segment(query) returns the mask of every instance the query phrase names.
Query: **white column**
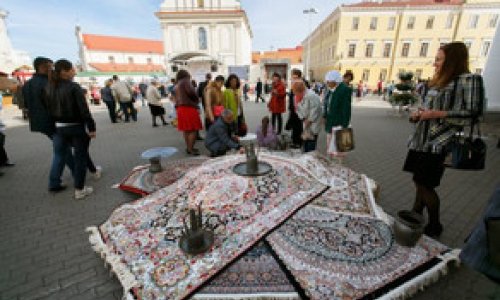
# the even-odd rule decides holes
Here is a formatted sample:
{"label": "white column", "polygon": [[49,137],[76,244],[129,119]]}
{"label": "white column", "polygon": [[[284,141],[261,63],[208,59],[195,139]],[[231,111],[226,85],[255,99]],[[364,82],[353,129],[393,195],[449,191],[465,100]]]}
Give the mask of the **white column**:
{"label": "white column", "polygon": [[234,24],[235,39],[235,45],[234,49],[235,53],[235,64],[237,65],[241,65],[242,63],[242,41],[241,22],[238,22]]}
{"label": "white column", "polygon": [[209,54],[214,57],[217,58],[218,48],[216,42],[217,31],[216,30],[216,24],[214,23],[210,23],[208,29],[208,41],[209,45],[208,46]]}
{"label": "white column", "polygon": [[491,47],[489,51],[487,62],[486,62],[483,74],[484,80],[485,89],[485,93],[487,98],[487,110],[490,111],[500,112],[500,86],[498,83],[498,78],[500,78],[500,30],[497,28],[495,35],[493,39]]}

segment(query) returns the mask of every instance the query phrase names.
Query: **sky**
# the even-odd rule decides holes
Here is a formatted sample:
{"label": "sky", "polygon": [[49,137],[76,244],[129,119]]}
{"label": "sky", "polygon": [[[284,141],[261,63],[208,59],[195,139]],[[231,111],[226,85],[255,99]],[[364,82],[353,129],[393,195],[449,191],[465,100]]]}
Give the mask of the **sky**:
{"label": "sky", "polygon": [[[84,33],[155,39],[160,40],[162,36],[159,21],[153,14],[158,11],[163,0],[11,0],[0,0],[0,8],[8,11],[7,23],[8,33],[14,49],[27,51],[32,58],[39,56],[46,56],[56,60],[60,58],[65,58],[77,63],[78,57],[78,52],[74,26],[79,23]],[[303,14],[303,10],[313,6],[319,13],[312,17],[311,28],[315,28],[323,20],[338,6],[342,3],[351,3],[355,0],[241,0],[242,6],[246,10],[254,36],[253,41],[253,51],[293,47],[300,45],[309,32],[309,26],[308,17]]]}

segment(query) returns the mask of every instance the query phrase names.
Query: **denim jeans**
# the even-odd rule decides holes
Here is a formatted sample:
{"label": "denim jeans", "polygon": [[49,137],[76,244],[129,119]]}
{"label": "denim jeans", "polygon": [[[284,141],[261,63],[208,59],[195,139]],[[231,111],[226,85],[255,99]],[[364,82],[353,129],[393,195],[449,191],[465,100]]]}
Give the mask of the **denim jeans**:
{"label": "denim jeans", "polygon": [[63,153],[61,157],[59,153],[56,153],[54,145],[54,139],[55,133],[47,136],[53,144],[53,158],[49,175],[49,188],[55,188],[61,186],[61,178],[65,165],[67,165],[73,175],[74,169],[74,161],[72,152],[70,147],[67,148],[65,153]]}
{"label": "denim jeans", "polygon": [[316,150],[318,135],[314,135],[314,140],[304,140],[304,152],[311,152]]}
{"label": "denim jeans", "polygon": [[112,123],[116,123],[116,105],[115,101],[104,101],[108,109],[110,118]]}
{"label": "denim jeans", "polygon": [[132,120],[137,121],[137,111],[136,111],[132,102],[120,102],[120,106],[125,116],[125,122],[129,122],[130,115],[132,118]]}
{"label": "denim jeans", "polygon": [[[53,168],[56,176],[60,184],[60,179],[64,166],[63,158],[68,152],[71,153],[71,147],[74,151],[74,167],[73,176],[75,189],[82,189],[84,186],[88,160],[88,152],[89,140],[84,125],[73,125],[75,126],[61,127],[57,128],[56,133],[53,139],[54,151]],[[51,175],[51,182],[52,180],[52,173]]]}

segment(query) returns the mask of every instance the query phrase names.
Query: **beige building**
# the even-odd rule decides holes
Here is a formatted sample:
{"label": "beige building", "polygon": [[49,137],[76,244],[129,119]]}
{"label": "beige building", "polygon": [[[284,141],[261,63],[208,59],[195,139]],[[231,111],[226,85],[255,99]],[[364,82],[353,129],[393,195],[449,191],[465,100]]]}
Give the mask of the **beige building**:
{"label": "beige building", "polygon": [[303,42],[305,58],[309,41],[311,50],[310,63],[310,78],[321,80],[327,71],[335,69],[343,72],[350,70],[354,73],[355,81],[363,80],[373,89],[380,78],[386,82],[397,79],[398,72],[411,71],[419,78],[425,79],[432,76],[434,71],[433,65],[434,57],[440,45],[453,41],[463,41],[469,48],[471,71],[481,73],[484,68],[498,23],[500,11],[500,0],[470,0],[465,2],[457,0],[411,0],[401,1],[363,2],[350,5],[344,5],[335,9]]}

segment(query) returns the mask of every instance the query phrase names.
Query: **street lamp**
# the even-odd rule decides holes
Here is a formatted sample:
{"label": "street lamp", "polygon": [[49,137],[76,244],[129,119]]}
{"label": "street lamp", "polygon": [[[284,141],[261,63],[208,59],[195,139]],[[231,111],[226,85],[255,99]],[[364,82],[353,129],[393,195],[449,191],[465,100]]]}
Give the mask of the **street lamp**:
{"label": "street lamp", "polygon": [[317,14],[318,12],[315,8],[311,7],[311,8],[303,10],[303,13],[309,16],[308,25],[309,36],[308,39],[307,52],[306,65],[305,72],[305,76],[307,80],[310,80],[309,76],[310,62],[310,57],[311,53],[310,52],[311,38],[312,38],[311,34],[312,34],[311,30],[312,16],[313,14]]}

